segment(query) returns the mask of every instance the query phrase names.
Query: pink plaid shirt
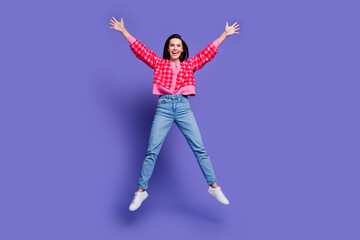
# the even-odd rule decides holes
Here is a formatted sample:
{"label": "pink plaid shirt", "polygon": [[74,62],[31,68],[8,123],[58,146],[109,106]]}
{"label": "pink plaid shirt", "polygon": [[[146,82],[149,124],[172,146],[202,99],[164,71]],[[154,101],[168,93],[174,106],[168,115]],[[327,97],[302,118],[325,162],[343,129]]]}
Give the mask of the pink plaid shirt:
{"label": "pink plaid shirt", "polygon": [[218,50],[218,48],[221,43],[218,39],[208,45],[205,49],[201,50],[198,54],[191,58],[182,62],[177,60],[176,64],[172,61],[158,57],[154,52],[146,48],[146,46],[132,36],[130,35],[127,39],[130,43],[130,47],[136,56],[138,58],[149,66],[154,69],[153,94],[157,95],[170,94],[179,94],[195,96],[195,81],[193,72],[202,68],[206,63],[214,58]]}

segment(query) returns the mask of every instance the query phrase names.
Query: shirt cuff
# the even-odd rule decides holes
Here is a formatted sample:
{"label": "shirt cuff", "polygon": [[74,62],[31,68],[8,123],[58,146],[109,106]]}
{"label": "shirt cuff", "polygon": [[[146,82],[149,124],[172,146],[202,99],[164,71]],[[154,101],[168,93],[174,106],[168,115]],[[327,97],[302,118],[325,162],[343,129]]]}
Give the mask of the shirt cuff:
{"label": "shirt cuff", "polygon": [[216,39],[213,43],[217,49],[219,47],[221,43],[219,39]]}
{"label": "shirt cuff", "polygon": [[131,35],[126,39],[129,41],[130,45],[131,44],[137,40]]}

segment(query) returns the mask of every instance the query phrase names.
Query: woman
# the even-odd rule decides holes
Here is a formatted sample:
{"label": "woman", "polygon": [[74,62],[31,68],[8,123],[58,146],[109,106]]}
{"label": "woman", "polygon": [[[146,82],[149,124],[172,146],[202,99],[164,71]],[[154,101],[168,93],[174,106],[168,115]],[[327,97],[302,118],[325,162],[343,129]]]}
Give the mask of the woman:
{"label": "woman", "polygon": [[148,147],[143,164],[138,185],[138,189],[132,202],[129,207],[129,211],[134,211],[139,208],[142,203],[148,196],[147,189],[149,180],[153,172],[157,157],[160,151],[162,145],[173,123],[175,122],[183,134],[194,153],[205,178],[209,186],[208,192],[223,204],[228,205],[229,202],[218,185],[210,159],[206,152],[202,142],[201,135],[199,130],[188,100],[188,96],[195,96],[195,81],[193,73],[201,68],[216,55],[219,46],[227,36],[237,33],[239,25],[236,23],[229,27],[227,21],[225,30],[220,37],[210,44],[196,55],[188,60],[188,48],[185,42],[180,35],[176,34],[171,35],[167,40],[164,47],[163,58],[158,57],[154,52],[146,48],[146,46],[129,34],[125,28],[123,18],[118,22],[113,16],[110,20],[111,28],[121,32],[130,43],[130,48],[138,58],[154,69],[154,75],[153,94],[159,95],[156,111],[152,125]]}

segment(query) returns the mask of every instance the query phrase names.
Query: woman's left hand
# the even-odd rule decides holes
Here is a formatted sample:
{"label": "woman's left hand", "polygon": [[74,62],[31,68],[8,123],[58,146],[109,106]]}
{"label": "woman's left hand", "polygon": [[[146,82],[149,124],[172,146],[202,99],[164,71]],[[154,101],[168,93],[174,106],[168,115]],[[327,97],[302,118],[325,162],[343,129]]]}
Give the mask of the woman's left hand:
{"label": "woman's left hand", "polygon": [[225,31],[227,35],[228,36],[229,36],[236,33],[237,34],[239,34],[239,32],[235,32],[240,29],[239,26],[239,24],[237,22],[232,25],[233,26],[228,26],[228,22],[226,22],[226,26]]}

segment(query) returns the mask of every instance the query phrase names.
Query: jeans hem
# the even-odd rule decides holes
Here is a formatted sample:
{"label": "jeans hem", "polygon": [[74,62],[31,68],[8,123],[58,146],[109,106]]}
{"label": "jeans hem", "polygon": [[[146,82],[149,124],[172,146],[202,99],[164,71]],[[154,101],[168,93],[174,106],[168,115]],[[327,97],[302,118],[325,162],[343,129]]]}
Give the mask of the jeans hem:
{"label": "jeans hem", "polygon": [[210,185],[217,182],[217,180],[213,181],[208,182],[209,187]]}

